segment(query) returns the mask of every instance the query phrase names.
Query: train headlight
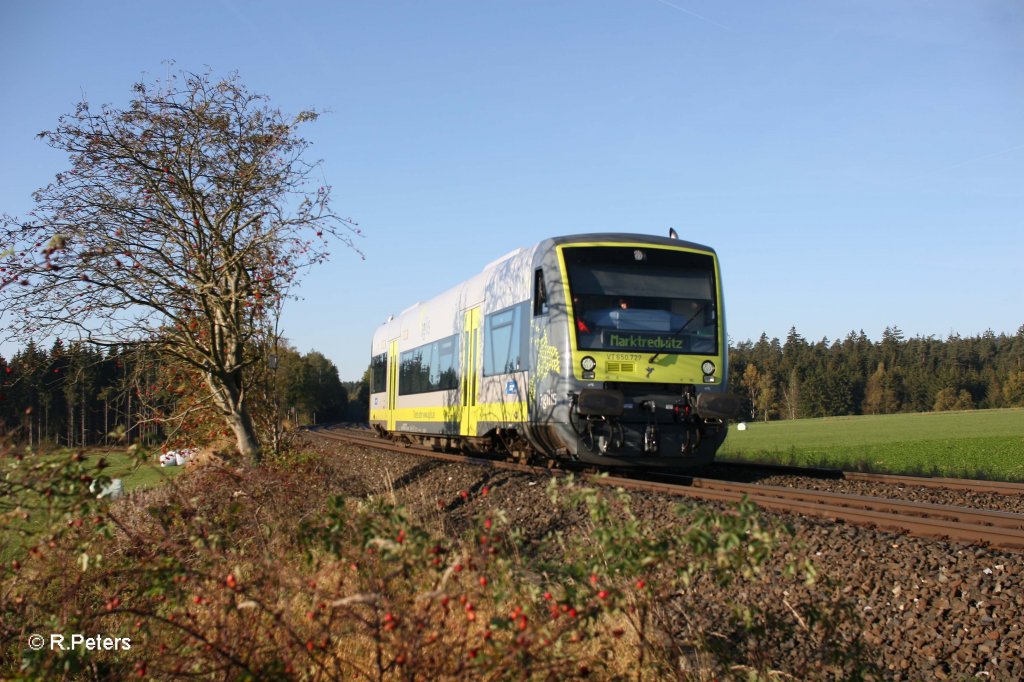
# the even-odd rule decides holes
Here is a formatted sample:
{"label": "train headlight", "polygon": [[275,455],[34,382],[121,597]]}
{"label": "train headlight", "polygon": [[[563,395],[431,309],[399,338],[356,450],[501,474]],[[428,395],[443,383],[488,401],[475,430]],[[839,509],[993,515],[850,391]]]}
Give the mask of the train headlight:
{"label": "train headlight", "polygon": [[706,360],[702,363],[701,367],[703,374],[708,375],[712,375],[716,372],[716,367],[714,363],[710,360]]}
{"label": "train headlight", "polygon": [[597,363],[596,359],[591,356],[584,356],[581,361],[581,366],[584,371],[588,372],[592,372],[596,367]]}

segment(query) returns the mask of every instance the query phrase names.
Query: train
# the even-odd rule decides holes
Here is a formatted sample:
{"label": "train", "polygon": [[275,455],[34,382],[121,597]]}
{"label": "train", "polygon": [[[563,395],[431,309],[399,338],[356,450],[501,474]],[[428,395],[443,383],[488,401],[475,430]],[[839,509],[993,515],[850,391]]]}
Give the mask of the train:
{"label": "train", "polygon": [[446,449],[498,452],[509,458],[574,461],[603,468],[689,469],[710,463],[726,437],[728,420],[739,415],[741,403],[728,389],[728,350],[719,259],[713,248],[680,239],[673,232],[669,238],[626,233],[597,233],[552,237],[500,257],[470,279],[390,317],[372,334],[370,366],[370,425],[384,437]]}

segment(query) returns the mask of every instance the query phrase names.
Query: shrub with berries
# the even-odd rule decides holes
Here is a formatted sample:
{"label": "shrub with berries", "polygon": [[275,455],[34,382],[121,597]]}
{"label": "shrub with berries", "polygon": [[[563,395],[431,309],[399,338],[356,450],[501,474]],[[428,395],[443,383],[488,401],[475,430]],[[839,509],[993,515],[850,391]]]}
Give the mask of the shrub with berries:
{"label": "shrub with berries", "polygon": [[[22,651],[0,661],[0,676],[199,677],[307,679],[460,679],[677,678],[698,669],[772,672],[771,661],[756,653],[802,628],[802,637],[833,644],[845,637],[849,614],[814,601],[800,587],[813,579],[812,567],[793,560],[787,563],[793,588],[786,612],[736,599],[716,634],[684,628],[687,613],[706,608],[706,591],[723,586],[739,587],[764,579],[764,567],[787,530],[766,524],[751,504],[724,510],[680,509],[677,523],[654,527],[633,516],[630,496],[568,481],[549,486],[551,502],[565,514],[582,512],[590,524],[577,535],[526,539],[483,489],[452,492],[467,523],[459,535],[444,534],[391,499],[348,492],[346,468],[309,455],[240,469],[208,465],[158,488],[114,503],[82,493],[70,480],[84,474],[73,467],[55,468],[53,486],[69,499],[62,530],[0,568],[0,633],[5,641],[23,641],[32,632],[102,632],[132,637],[132,651]],[[833,645],[826,663],[843,672],[856,672],[857,661]]]}

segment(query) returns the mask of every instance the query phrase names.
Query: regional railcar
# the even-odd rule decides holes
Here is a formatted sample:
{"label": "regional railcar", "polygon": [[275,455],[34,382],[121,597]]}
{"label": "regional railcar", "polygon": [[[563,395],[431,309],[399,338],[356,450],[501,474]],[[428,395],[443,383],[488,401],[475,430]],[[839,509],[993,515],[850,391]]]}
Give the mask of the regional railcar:
{"label": "regional railcar", "polygon": [[677,239],[615,233],[555,237],[505,255],[467,281],[391,317],[376,331],[372,339],[370,422],[382,435],[453,448],[497,447],[520,457],[535,453],[610,467],[680,469],[710,462],[726,435],[726,420],[738,414],[739,401],[727,391],[727,342],[719,262],[713,248]]}

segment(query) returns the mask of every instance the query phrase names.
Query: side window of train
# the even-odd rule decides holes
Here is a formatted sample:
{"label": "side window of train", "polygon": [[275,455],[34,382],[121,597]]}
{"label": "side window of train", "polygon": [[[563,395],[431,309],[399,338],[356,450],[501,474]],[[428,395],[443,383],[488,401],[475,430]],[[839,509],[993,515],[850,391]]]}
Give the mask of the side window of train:
{"label": "side window of train", "polygon": [[539,268],[535,270],[534,285],[533,310],[533,315],[537,316],[548,314],[548,302],[546,288],[544,281],[543,270]]}
{"label": "side window of train", "polygon": [[399,369],[399,395],[409,395],[444,390],[452,390],[458,386],[458,336],[451,336],[401,353]]}
{"label": "side window of train", "polygon": [[372,358],[371,381],[371,393],[379,393],[386,391],[387,369],[387,353],[382,353]]}
{"label": "side window of train", "polygon": [[524,302],[486,316],[484,326],[484,355],[483,376],[492,376],[522,370],[527,356],[529,338],[527,333],[528,325],[523,322],[528,317],[529,302]]}

